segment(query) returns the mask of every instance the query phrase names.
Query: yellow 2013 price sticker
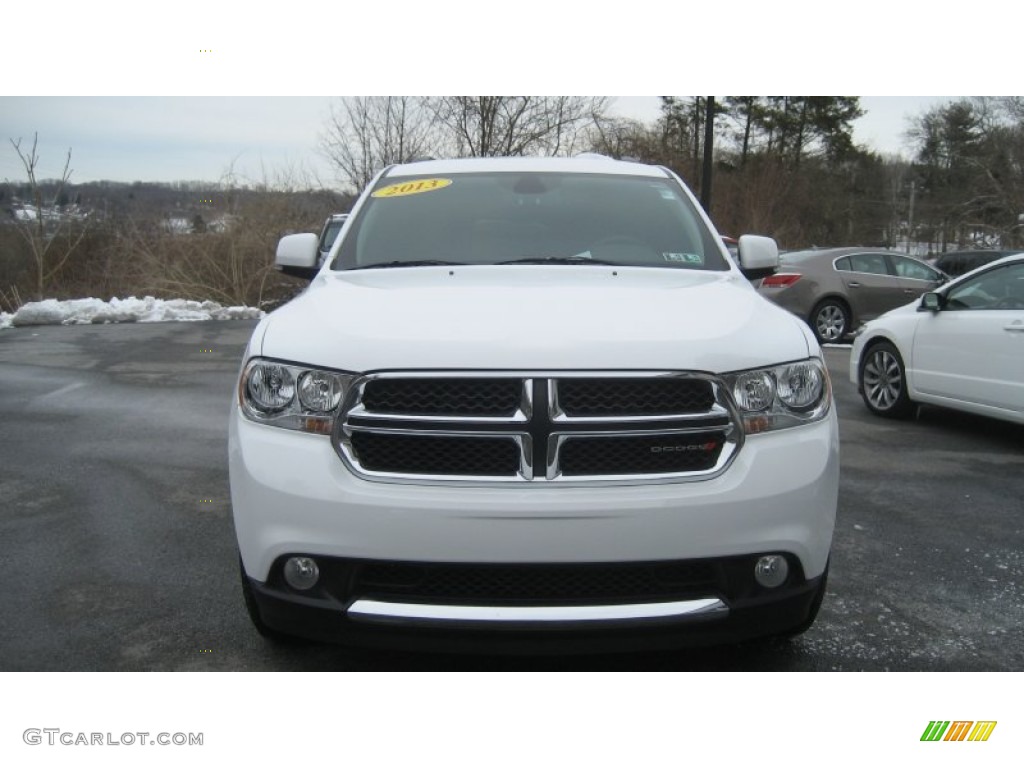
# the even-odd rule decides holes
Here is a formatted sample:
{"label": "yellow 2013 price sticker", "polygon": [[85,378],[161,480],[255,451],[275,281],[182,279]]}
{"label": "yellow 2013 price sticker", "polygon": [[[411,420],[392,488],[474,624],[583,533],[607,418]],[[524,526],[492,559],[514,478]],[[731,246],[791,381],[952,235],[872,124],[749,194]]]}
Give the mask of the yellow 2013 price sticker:
{"label": "yellow 2013 price sticker", "polygon": [[381,188],[373,192],[371,196],[375,198],[388,198],[412,195],[442,189],[452,184],[452,180],[443,178],[430,178],[398,183]]}

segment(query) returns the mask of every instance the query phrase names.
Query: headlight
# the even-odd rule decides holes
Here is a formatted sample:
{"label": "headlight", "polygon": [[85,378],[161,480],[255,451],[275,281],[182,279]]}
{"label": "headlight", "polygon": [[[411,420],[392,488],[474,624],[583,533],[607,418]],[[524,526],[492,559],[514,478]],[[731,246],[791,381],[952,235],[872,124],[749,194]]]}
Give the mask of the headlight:
{"label": "headlight", "polygon": [[801,425],[822,419],[828,412],[831,402],[831,391],[827,370],[820,359],[812,358],[805,360],[771,367],[728,374],[724,376],[743,421],[745,433],[751,434]]}
{"label": "headlight", "polygon": [[293,401],[295,390],[295,380],[290,370],[284,366],[276,364],[262,364],[253,366],[246,387],[246,391],[255,407],[261,412],[268,414],[278,412],[287,407]]}
{"label": "headlight", "polygon": [[339,375],[317,370],[303,373],[299,380],[299,401],[303,407],[314,412],[332,412],[337,409],[344,392],[344,386]]}
{"label": "headlight", "polygon": [[741,411],[760,412],[770,408],[775,399],[776,387],[775,380],[768,371],[752,371],[737,376],[732,388],[733,396]]}
{"label": "headlight", "polygon": [[239,403],[244,415],[252,421],[283,428],[320,434],[330,434],[337,414],[351,383],[355,375],[308,368],[283,362],[254,358],[244,367],[239,384]]}
{"label": "headlight", "polygon": [[778,396],[784,405],[792,410],[803,412],[816,406],[820,401],[825,389],[823,370],[817,366],[807,363],[801,363],[776,369],[777,389]]}

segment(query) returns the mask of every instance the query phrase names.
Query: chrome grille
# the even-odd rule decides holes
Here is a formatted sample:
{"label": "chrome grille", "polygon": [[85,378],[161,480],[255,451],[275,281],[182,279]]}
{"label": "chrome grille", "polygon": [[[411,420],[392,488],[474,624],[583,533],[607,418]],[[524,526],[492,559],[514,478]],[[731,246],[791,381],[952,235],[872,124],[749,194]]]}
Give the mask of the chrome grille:
{"label": "chrome grille", "polygon": [[484,483],[501,482],[540,483],[591,483],[666,482],[707,479],[723,472],[741,446],[743,432],[723,386],[714,376],[687,372],[445,373],[373,374],[358,380],[350,393],[332,437],[336,451],[355,473],[367,479],[396,482]]}

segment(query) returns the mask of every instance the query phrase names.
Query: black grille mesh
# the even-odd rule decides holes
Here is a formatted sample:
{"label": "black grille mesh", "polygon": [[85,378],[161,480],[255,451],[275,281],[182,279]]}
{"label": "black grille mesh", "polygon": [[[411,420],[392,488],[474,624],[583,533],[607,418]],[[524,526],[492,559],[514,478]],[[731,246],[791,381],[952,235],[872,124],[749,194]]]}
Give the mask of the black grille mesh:
{"label": "black grille mesh", "polygon": [[721,436],[709,434],[576,438],[568,439],[562,447],[560,459],[562,474],[566,476],[641,474],[693,472],[711,469],[715,464],[723,446]]}
{"label": "black grille mesh", "polygon": [[506,602],[639,599],[677,596],[688,590],[715,588],[719,574],[711,562],[678,563],[614,565],[597,564],[571,565],[444,565],[396,563],[379,563],[362,565],[357,572],[354,594],[380,597],[413,598],[429,600]]}
{"label": "black grille mesh", "polygon": [[701,413],[709,410],[715,402],[712,384],[706,380],[670,377],[648,378],[606,378],[560,379],[558,385],[559,404],[566,415],[580,417],[621,416],[644,416]]}
{"label": "black grille mesh", "polygon": [[351,439],[353,450],[360,463],[367,471],[427,475],[504,476],[514,476],[520,468],[519,450],[513,439],[502,437],[458,437],[423,435],[384,434],[363,432],[355,432]]}
{"label": "black grille mesh", "polygon": [[521,403],[522,381],[516,378],[470,378],[390,379],[385,378],[368,381],[363,394],[363,405],[372,412],[406,415],[436,416],[512,417]]}

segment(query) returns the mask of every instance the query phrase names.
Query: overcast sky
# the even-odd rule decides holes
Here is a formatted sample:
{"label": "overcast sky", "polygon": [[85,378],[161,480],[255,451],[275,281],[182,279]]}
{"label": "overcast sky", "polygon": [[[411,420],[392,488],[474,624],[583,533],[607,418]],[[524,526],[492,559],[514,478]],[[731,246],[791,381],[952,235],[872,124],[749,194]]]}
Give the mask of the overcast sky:
{"label": "overcast sky", "polygon": [[[59,176],[68,147],[72,149],[73,180],[78,182],[100,180],[132,181],[219,180],[232,170],[243,182],[276,181],[282,177],[313,176],[328,186],[336,186],[335,172],[317,149],[334,97],[42,97],[0,97],[0,180],[23,180],[24,170],[8,140],[21,138],[27,146],[37,131],[39,136],[39,178]],[[855,123],[855,141],[883,154],[904,151],[903,139],[907,119],[946,99],[939,97],[862,97],[861,103],[867,114]],[[658,97],[618,97],[613,108],[616,113],[648,121],[658,118]]]}
{"label": "overcast sky", "polygon": [[[48,23],[43,46],[36,34],[1,34],[8,75],[0,80],[0,179],[21,179],[25,173],[7,139],[39,134],[40,176],[59,175],[67,148],[72,147],[73,180],[220,180],[230,169],[242,180],[271,182],[282,176],[310,173],[329,186],[338,183],[333,170],[317,149],[332,99],[316,94],[557,93],[673,93],[686,92],[846,94],[952,93],[999,94],[1018,89],[1014,45],[986,45],[984,66],[968,66],[950,43],[953,32],[943,14],[921,14],[919,6],[882,0],[860,0],[856,13],[842,13],[842,24],[817,0],[731,0],[727,5],[667,4],[659,0],[635,0],[611,13],[595,13],[592,0],[517,0],[513,8],[462,0],[390,0],[386,3],[338,5],[320,0],[291,0],[286,6],[254,4],[240,14],[234,4],[177,0],[172,7],[140,5],[123,0],[47,0]],[[866,115],[855,123],[855,142],[882,153],[907,152],[902,140],[908,118],[947,98],[932,96],[861,96]],[[658,117],[658,97],[618,97],[615,112],[648,121]],[[992,15],[998,0],[973,0],[973,16]]]}

